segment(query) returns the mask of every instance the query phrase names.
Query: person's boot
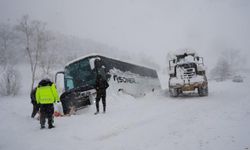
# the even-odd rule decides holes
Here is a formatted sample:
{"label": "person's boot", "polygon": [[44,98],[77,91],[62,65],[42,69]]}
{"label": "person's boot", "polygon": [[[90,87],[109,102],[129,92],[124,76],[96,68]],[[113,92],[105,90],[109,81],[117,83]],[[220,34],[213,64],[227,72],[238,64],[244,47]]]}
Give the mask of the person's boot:
{"label": "person's boot", "polygon": [[41,128],[39,129],[44,129],[45,127],[45,125],[41,125]]}
{"label": "person's boot", "polygon": [[98,111],[97,111],[93,114],[96,115],[100,112]]}
{"label": "person's boot", "polygon": [[55,128],[55,126],[51,124],[50,124],[48,128],[51,129],[51,128]]}
{"label": "person's boot", "polygon": [[97,111],[93,114],[96,115],[99,113],[99,106],[97,104],[96,107]]}
{"label": "person's boot", "polygon": [[103,109],[103,113],[107,112],[106,111],[106,107],[104,105]]}

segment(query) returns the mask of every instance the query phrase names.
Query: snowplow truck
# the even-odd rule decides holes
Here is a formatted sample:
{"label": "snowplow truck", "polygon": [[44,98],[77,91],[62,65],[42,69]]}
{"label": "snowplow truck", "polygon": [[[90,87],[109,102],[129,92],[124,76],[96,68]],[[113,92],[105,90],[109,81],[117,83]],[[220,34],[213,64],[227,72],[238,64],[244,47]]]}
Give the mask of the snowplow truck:
{"label": "snowplow truck", "polygon": [[180,96],[178,95],[189,94],[198,93],[200,97],[201,96],[207,96],[208,94],[208,83],[207,79],[206,74],[203,58],[196,55],[196,53],[184,53],[180,54],[176,54],[171,61],[170,59],[169,62],[169,90],[170,96],[175,97]]}

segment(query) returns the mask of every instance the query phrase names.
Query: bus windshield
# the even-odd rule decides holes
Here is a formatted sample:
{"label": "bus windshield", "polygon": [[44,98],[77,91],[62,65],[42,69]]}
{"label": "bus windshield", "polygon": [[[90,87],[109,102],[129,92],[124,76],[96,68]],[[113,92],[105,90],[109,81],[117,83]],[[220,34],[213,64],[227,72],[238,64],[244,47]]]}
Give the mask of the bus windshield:
{"label": "bus windshield", "polygon": [[85,86],[94,86],[95,82],[95,76],[96,78],[95,71],[91,70],[90,63],[89,64],[89,59],[83,59],[79,61],[71,64],[66,67],[65,70],[65,77],[64,82],[65,80],[65,89],[66,91],[71,89],[80,87]]}

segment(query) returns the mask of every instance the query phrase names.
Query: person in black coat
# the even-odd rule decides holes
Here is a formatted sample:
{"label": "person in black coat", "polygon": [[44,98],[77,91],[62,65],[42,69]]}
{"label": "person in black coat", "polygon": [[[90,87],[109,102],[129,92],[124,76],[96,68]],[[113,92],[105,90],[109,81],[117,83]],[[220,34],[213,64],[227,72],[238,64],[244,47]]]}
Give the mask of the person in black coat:
{"label": "person in black coat", "polygon": [[33,119],[35,117],[38,112],[40,107],[38,103],[37,105],[36,98],[36,91],[37,87],[34,87],[36,88],[32,89],[31,94],[30,92],[31,103],[33,106],[33,110],[31,116]]}
{"label": "person in black coat", "polygon": [[102,97],[103,110],[103,113],[107,112],[106,111],[106,90],[109,86],[109,85],[106,79],[104,79],[102,75],[98,74],[96,80],[95,88],[96,90],[96,110],[97,110],[95,114],[98,114],[99,112],[99,102]]}

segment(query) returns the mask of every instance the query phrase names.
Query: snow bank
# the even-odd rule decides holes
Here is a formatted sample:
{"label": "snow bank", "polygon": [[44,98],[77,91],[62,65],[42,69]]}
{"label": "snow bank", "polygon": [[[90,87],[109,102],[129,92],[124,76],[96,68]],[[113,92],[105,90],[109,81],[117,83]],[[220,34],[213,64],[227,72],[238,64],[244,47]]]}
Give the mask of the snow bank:
{"label": "snow bank", "polygon": [[[48,148],[52,149],[69,150],[69,149],[80,150],[85,149],[90,150],[94,149],[111,150],[134,149],[139,150],[163,150],[167,149],[182,150],[192,150],[199,149],[206,150],[217,149],[222,150],[249,149],[250,133],[249,127],[250,123],[249,80],[246,79],[244,83],[222,82],[209,82],[209,88],[210,92],[208,97],[201,97],[193,96],[187,97],[169,98],[167,91],[156,91],[153,93],[148,93],[145,97],[137,98],[121,93],[108,92],[107,101],[107,114],[102,114],[94,115],[95,109],[94,105],[78,111],[77,114],[70,117],[61,117],[55,118],[56,129],[50,129],[40,130],[40,126],[38,121],[30,118],[31,110],[29,95],[22,95],[16,98],[10,97],[2,97],[0,100],[0,149],[7,150],[21,149],[30,150],[42,150]],[[102,110],[101,101],[100,104]]]}

